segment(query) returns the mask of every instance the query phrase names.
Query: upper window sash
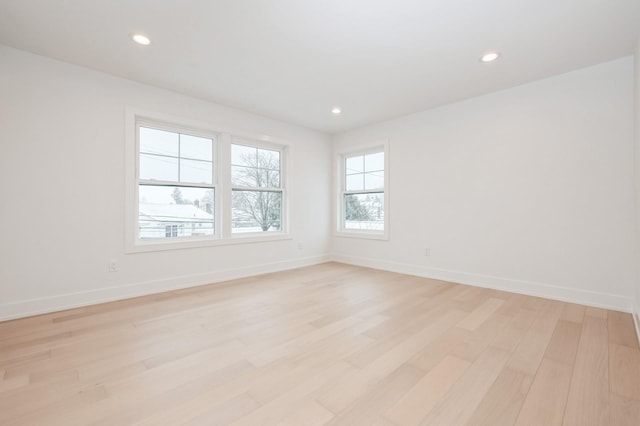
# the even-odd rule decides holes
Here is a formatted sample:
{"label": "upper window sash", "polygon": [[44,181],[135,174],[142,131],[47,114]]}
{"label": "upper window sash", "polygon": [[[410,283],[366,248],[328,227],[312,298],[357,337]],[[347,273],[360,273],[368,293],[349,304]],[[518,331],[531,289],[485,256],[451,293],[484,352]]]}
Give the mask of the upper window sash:
{"label": "upper window sash", "polygon": [[141,182],[160,185],[167,184],[196,187],[206,186],[214,187],[217,182],[217,175],[218,167],[216,154],[218,134],[186,129],[179,126],[172,127],[162,123],[156,123],[145,120],[137,120],[136,125],[136,171],[137,179]]}

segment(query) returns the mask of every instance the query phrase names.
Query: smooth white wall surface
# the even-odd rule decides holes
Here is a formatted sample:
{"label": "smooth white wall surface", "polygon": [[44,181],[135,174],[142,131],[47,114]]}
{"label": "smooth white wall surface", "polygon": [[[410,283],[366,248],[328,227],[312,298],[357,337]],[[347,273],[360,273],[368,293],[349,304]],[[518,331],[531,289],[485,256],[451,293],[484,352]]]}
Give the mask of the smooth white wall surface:
{"label": "smooth white wall surface", "polygon": [[[510,89],[336,135],[334,139],[334,152],[381,139],[389,139],[390,181],[390,241],[375,241],[333,236],[332,255],[337,260],[443,279],[631,311],[634,288],[634,170],[633,57],[621,59]],[[424,256],[425,248],[430,248],[431,256]]]}
{"label": "smooth white wall surface", "polygon": [[[0,254],[0,319],[14,317],[220,280],[319,262],[326,259],[331,221],[327,213],[330,197],[331,143],[327,135],[276,121],[9,48],[0,45],[0,180],[2,187]],[[125,188],[125,106],[137,108],[259,135],[265,135],[290,144],[289,180],[291,240],[146,253],[124,254]],[[108,259],[117,259],[119,272],[107,273]]]}

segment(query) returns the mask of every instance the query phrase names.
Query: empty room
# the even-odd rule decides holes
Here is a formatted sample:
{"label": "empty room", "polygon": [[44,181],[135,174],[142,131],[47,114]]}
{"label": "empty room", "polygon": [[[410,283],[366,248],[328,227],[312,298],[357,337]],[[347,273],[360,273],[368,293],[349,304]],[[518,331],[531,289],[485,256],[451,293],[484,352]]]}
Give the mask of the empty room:
{"label": "empty room", "polygon": [[640,0],[421,0],[91,0],[0,0],[0,425],[386,425],[443,425],[640,426]]}

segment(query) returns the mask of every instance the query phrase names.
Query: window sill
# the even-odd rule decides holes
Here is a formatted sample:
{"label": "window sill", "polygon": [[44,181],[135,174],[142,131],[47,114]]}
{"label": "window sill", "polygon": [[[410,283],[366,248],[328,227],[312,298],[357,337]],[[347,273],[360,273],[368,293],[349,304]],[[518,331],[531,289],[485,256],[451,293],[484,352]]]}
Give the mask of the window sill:
{"label": "window sill", "polygon": [[334,233],[335,237],[350,238],[362,239],[379,240],[387,241],[390,239],[386,233],[382,233],[359,232],[339,231]]}
{"label": "window sill", "polygon": [[200,248],[206,248],[231,245],[244,244],[250,244],[266,242],[270,242],[288,240],[292,240],[291,235],[284,233],[275,233],[272,235],[259,235],[255,234],[238,236],[233,236],[229,238],[221,239],[205,239],[193,241],[184,240],[180,241],[165,241],[161,242],[153,241],[149,241],[137,242],[128,246],[125,251],[127,254],[173,250]]}

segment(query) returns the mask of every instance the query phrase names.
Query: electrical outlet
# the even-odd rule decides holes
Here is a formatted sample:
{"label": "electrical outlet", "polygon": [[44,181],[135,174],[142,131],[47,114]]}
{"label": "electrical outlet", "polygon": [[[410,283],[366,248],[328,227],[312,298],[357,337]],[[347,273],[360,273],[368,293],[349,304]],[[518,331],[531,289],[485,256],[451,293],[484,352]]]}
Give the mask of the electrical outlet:
{"label": "electrical outlet", "polygon": [[302,242],[298,242],[297,245],[298,250],[302,250],[303,249],[303,245]]}
{"label": "electrical outlet", "polygon": [[431,254],[430,248],[425,248],[424,251],[424,256],[430,256]]}
{"label": "electrical outlet", "polygon": [[110,259],[108,262],[108,272],[116,272],[118,271],[118,267],[117,262],[115,259]]}

